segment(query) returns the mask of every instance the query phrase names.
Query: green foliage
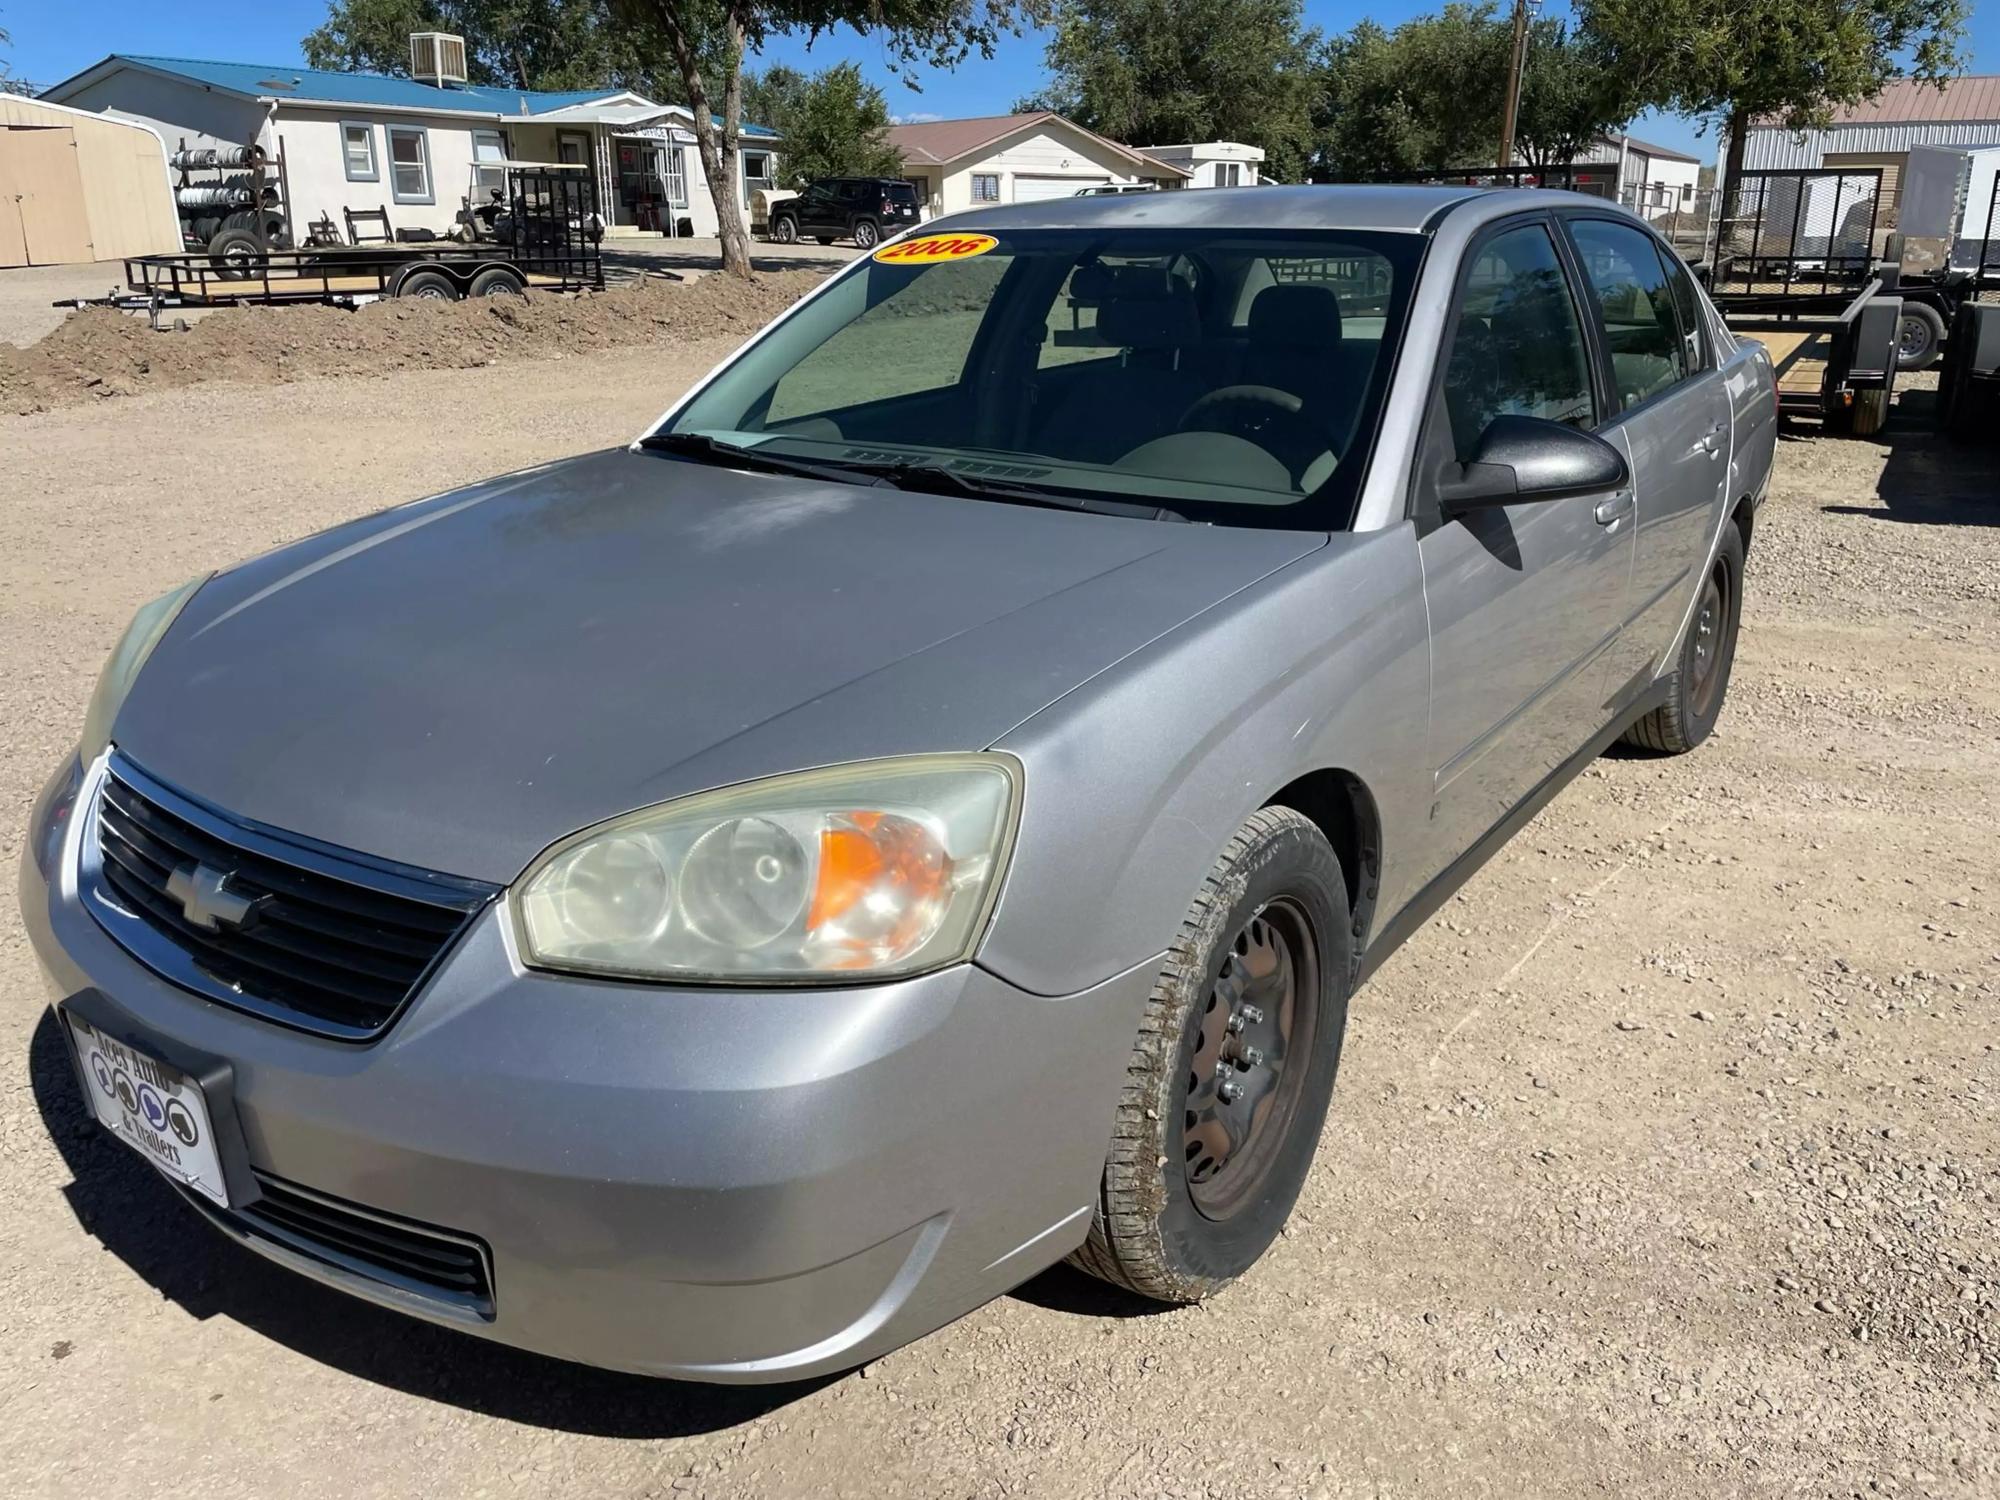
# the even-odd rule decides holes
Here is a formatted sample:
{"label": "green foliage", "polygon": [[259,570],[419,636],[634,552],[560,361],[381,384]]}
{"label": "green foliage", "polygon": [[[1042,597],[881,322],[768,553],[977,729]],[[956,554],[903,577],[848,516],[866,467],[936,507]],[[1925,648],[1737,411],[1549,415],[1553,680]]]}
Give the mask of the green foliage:
{"label": "green foliage", "polygon": [[1302,30],[1299,0],[1058,0],[1046,61],[1052,77],[1044,93],[1016,107],[1052,109],[1115,140],[1137,145],[1228,139],[1261,146],[1267,151],[1266,174],[1281,181],[1302,178],[1313,145],[1313,121],[1319,85],[1312,66],[1319,33]]}
{"label": "green foliage", "polygon": [[409,67],[409,37],[412,32],[436,30],[463,35],[467,45],[468,72],[473,83],[535,89],[574,89],[630,80],[637,63],[610,22],[603,0],[331,0],[327,22],[303,38],[307,63],[316,68],[371,71],[406,77]]}
{"label": "green foliage", "polygon": [[743,78],[744,118],[776,128],[784,140],[779,169],[785,187],[800,188],[815,178],[847,176],[901,176],[901,155],[884,137],[890,120],[882,90],[864,80],[857,63],[844,62],[810,76],[782,65]]}
{"label": "green foliage", "polygon": [[1537,167],[1570,162],[1600,136],[1621,129],[1641,108],[1631,81],[1608,47],[1591,34],[1574,32],[1560,19],[1541,19],[1530,24],[1516,134],[1517,153],[1529,164]]}
{"label": "green foliage", "polygon": [[[1391,32],[1368,20],[1328,44],[1322,60],[1323,96],[1315,174],[1334,180],[1367,181],[1495,163],[1512,45],[1511,19],[1487,0],[1475,4],[1449,3],[1440,13],[1413,18]],[[1608,52],[1595,38],[1580,36],[1557,20],[1531,24],[1516,135],[1517,151],[1530,166],[1567,162],[1599,135],[1618,128],[1636,111],[1631,89]]]}
{"label": "green foliage", "polygon": [[1889,81],[1902,75],[1939,83],[1963,70],[1967,0],[1579,0],[1578,26],[1604,45],[1645,103],[1726,121],[1773,117],[1797,131],[1823,127],[1837,108],[1870,99]]}

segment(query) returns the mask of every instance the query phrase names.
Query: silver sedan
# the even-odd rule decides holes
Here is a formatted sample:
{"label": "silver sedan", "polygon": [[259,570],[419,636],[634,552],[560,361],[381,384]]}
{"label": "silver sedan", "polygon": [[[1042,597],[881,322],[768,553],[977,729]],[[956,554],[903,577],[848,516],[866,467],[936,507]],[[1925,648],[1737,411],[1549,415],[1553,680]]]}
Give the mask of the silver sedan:
{"label": "silver sedan", "polygon": [[626,1370],[714,1381],[780,1381],[851,1366],[937,1327],[1064,1258],[1150,1298],[1198,1300],[1250,1270],[1284,1223],[1315,1154],[1355,988],[1519,825],[1614,739],[1676,753],[1708,737],[1724,707],[1752,528],[1772,463],[1776,408],[1767,356],[1732,338],[1672,250],[1641,220],[1575,194],[1360,187],[1081,197],[952,217],[878,247],[780,318],[634,443],[400,506],[195,581],[139,611],[32,817],[21,901],[92,1111],[225,1235],[352,1294],[524,1348]]}

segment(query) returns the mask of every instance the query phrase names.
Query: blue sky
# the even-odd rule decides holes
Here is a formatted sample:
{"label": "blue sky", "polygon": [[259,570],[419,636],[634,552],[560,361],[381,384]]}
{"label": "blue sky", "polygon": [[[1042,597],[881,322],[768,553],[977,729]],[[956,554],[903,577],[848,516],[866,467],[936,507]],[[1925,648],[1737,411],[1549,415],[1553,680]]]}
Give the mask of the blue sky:
{"label": "blue sky", "polygon": [[[12,33],[12,51],[0,54],[16,73],[44,86],[69,76],[113,50],[260,63],[297,62],[300,38],[325,18],[325,0],[210,0],[167,6],[123,0],[0,0],[0,28]],[[885,89],[892,113],[903,119],[1003,113],[1042,82],[1042,38],[1032,34],[1007,40],[991,62],[975,60],[954,71],[928,71],[913,90],[895,79],[879,42],[845,33],[822,38],[808,51],[803,39],[784,39],[771,46],[764,59],[814,67],[853,58]],[[1443,0],[1388,0],[1371,8],[1334,0],[1305,0],[1309,22],[1329,31],[1346,29],[1366,15],[1390,26],[1413,14],[1436,9]],[[1650,117],[1634,123],[1634,135],[1711,159],[1714,138],[1698,136],[1696,123],[1669,117]],[[2000,5],[1988,4],[1971,22],[1973,65],[1977,71],[2000,71]]]}

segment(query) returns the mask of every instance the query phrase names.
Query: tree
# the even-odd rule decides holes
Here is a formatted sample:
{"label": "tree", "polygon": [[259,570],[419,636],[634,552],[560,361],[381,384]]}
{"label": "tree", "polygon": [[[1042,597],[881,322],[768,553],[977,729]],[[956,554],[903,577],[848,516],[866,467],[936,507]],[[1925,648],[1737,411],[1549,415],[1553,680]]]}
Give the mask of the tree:
{"label": "tree", "polygon": [[864,79],[857,64],[845,61],[809,77],[781,64],[760,75],[745,74],[743,92],[745,118],[774,128],[783,140],[782,164],[785,183],[798,189],[816,178],[851,176],[900,176],[902,171],[902,154],[885,139],[890,119],[882,91]]}
{"label": "tree", "polygon": [[327,22],[303,38],[303,48],[310,67],[338,70],[364,70],[406,77],[409,69],[409,36],[416,31],[445,31],[466,38],[468,73],[472,83],[534,90],[591,88],[633,74],[635,60],[609,22],[603,0],[331,0]]}
{"label": "tree", "polygon": [[1724,185],[1732,189],[1740,177],[1745,138],[1753,121],[1769,117],[1798,132],[1826,126],[1835,109],[1869,100],[1894,78],[1907,76],[1939,85],[1963,69],[1967,0],[1579,0],[1578,27],[1605,47],[1643,102],[1723,123],[1730,139]]}
{"label": "tree", "polygon": [[610,0],[616,20],[632,32],[627,43],[641,61],[663,57],[678,71],[704,171],[716,207],[724,273],[751,275],[749,241],[737,193],[740,133],[743,117],[744,57],[774,36],[803,32],[814,36],[842,27],[880,35],[892,62],[907,69],[920,61],[943,67],[955,66],[975,50],[988,57],[1001,34],[1015,29],[1017,15],[1040,16],[1042,0]]}
{"label": "tree", "polygon": [[1225,139],[1264,147],[1267,174],[1282,181],[1302,178],[1312,147],[1317,81],[1312,64],[1319,33],[1301,30],[1300,0],[1058,0],[1054,30],[1045,55],[1052,78],[1044,91],[1016,108],[1048,108],[1115,140],[1138,145]]}
{"label": "tree", "polygon": [[1528,165],[1540,168],[1572,162],[1600,137],[1624,127],[1639,110],[1632,83],[1610,52],[1596,37],[1572,32],[1562,19],[1540,19],[1530,26],[1516,134],[1516,151]]}
{"label": "tree", "polygon": [[1454,4],[1435,15],[1415,17],[1390,32],[1367,20],[1327,47],[1321,69],[1326,100],[1318,165],[1322,174],[1345,180],[1380,180],[1492,161],[1497,141],[1509,47],[1509,29],[1496,19],[1492,3]]}

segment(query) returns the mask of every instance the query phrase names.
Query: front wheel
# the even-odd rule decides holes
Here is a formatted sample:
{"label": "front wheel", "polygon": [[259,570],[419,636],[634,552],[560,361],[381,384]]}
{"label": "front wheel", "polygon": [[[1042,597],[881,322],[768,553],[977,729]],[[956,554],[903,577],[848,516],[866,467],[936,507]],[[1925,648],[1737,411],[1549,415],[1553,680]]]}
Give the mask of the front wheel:
{"label": "front wheel", "polygon": [[771,237],[775,242],[783,244],[793,244],[799,239],[799,233],[796,220],[789,216],[779,216],[774,219],[771,228]]}
{"label": "front wheel", "polygon": [[1632,725],[1622,737],[1627,744],[1667,754],[1681,754],[1701,744],[1714,729],[1726,694],[1739,627],[1745,554],[1741,530],[1731,523],[1707,573],[1675,667],[1666,677],[1667,701]]}
{"label": "front wheel", "polygon": [[1071,1262],[1093,1275],[1159,1301],[1195,1302],[1219,1290],[1254,1264],[1285,1225],[1311,1164],[1337,1072],[1347,1014],[1349,902],[1339,861],[1318,827],[1296,811],[1275,806],[1256,813],[1233,837],[1187,913],[1148,1004],[1127,1070],[1089,1238]]}

